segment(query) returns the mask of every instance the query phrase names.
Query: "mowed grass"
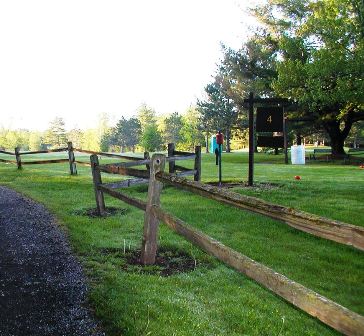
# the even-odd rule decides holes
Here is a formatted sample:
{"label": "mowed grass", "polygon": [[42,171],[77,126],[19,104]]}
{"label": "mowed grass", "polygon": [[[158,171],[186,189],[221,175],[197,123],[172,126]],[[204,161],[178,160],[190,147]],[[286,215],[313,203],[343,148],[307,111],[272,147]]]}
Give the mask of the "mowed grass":
{"label": "mowed grass", "polygon": [[[196,259],[197,266],[194,271],[165,277],[125,271],[125,261],[122,257],[124,246],[126,250],[140,248],[143,228],[143,212],[105,195],[106,205],[127,209],[126,214],[105,218],[92,218],[76,215],[75,211],[95,206],[90,168],[78,166],[79,176],[70,176],[67,164],[27,166],[21,171],[17,171],[15,166],[0,163],[0,183],[13,188],[45,204],[57,217],[69,235],[72,246],[83,264],[90,283],[90,301],[97,315],[102,321],[109,335],[334,335],[338,333],[288,303],[243,275],[223,265],[168,229],[164,224],[160,226],[159,241],[161,246],[185,251]],[[360,314],[364,315],[364,262],[363,253],[353,248],[303,233],[275,220],[243,211],[167,186],[162,192],[162,207],[221,242]],[[262,187],[252,188],[237,187],[235,191],[352,224],[364,226],[364,170],[356,166],[317,163],[300,166],[284,165],[282,156],[256,154],[255,181]],[[247,181],[247,153],[231,153],[223,155],[223,179],[227,181]],[[206,154],[203,158],[202,177],[204,182],[217,180],[217,169],[214,156]],[[146,199],[146,186],[139,186],[126,191],[135,197]],[[103,175],[104,182],[121,178],[117,176]],[[300,175],[302,180],[295,180],[294,175]],[[191,162],[185,161],[184,166],[192,166]],[[269,188],[264,187],[265,182],[271,184]],[[102,158],[102,162],[112,162]],[[63,157],[59,154],[52,157]]]}

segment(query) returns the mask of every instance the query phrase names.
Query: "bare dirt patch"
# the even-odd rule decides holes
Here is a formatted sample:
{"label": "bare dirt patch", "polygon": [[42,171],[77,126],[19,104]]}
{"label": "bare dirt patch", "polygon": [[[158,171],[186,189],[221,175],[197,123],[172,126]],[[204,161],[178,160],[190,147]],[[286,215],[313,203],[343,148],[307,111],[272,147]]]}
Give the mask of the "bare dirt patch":
{"label": "bare dirt patch", "polygon": [[[80,216],[86,216],[91,218],[95,218],[100,217],[98,213],[98,212],[97,208],[81,208],[83,209],[78,209],[73,211],[72,214]],[[102,217],[107,217],[121,215],[126,215],[129,211],[129,209],[123,208],[110,207],[106,207],[105,216]]]}
{"label": "bare dirt patch", "polygon": [[112,255],[115,257],[123,259],[122,265],[121,267],[124,271],[132,273],[155,275],[166,277],[181,273],[187,273],[195,270],[200,267],[205,267],[209,268],[212,267],[212,263],[206,259],[204,260],[195,257],[185,251],[168,247],[160,247],[157,253],[155,265],[142,265],[140,262],[141,251],[137,249],[127,251],[117,248],[108,248],[102,250],[102,254]]}

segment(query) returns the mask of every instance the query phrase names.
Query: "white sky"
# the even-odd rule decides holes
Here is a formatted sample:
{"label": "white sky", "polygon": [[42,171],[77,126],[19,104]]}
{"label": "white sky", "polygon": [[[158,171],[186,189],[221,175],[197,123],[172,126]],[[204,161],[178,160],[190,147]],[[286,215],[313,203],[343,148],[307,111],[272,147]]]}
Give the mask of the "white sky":
{"label": "white sky", "polygon": [[68,0],[22,1],[0,0],[0,126],[44,130],[55,116],[63,117],[68,129],[75,127],[86,128],[95,127],[100,113],[106,112],[118,120],[121,116],[131,117],[143,101],[161,114],[184,111],[202,95],[203,88],[211,79],[221,54],[220,41],[237,49],[245,37],[249,20],[242,9],[244,0],[140,0],[116,1]]}

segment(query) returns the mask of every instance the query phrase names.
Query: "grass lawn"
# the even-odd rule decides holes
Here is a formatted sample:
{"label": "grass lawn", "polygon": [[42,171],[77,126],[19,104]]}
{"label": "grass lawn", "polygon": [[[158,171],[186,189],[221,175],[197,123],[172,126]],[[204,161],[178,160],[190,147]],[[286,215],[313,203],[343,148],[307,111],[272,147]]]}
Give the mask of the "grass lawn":
{"label": "grass lawn", "polygon": [[[184,251],[196,261],[195,270],[166,277],[160,276],[157,267],[151,267],[149,275],[137,267],[127,266],[123,247],[127,253],[140,247],[143,228],[143,212],[105,195],[106,205],[127,209],[123,213],[107,218],[90,218],[79,215],[78,211],[95,206],[90,168],[78,166],[79,176],[69,176],[68,164],[38,165],[26,165],[22,171],[17,171],[16,166],[0,163],[0,184],[13,188],[46,205],[56,216],[69,235],[72,244],[88,275],[90,286],[90,301],[109,335],[320,335],[334,335],[338,333],[294,307],[248,278],[210,257],[161,224],[159,238],[161,246],[166,249]],[[242,253],[360,314],[364,315],[364,253],[353,248],[303,233],[275,220],[230,207],[168,186],[162,193],[162,207],[207,234]],[[352,224],[364,226],[364,170],[356,166],[316,162],[301,166],[283,165],[283,156],[256,154],[255,177],[258,187],[250,188],[236,187],[235,191]],[[223,179],[236,182],[247,180],[247,153],[242,153],[223,154]],[[218,180],[214,154],[205,154],[202,158],[202,178],[204,182]],[[134,197],[146,198],[146,185],[127,190]],[[103,175],[104,182],[121,178],[117,176]],[[65,157],[59,154],[52,154],[52,158]],[[293,178],[299,174],[302,179],[298,181]],[[185,166],[192,166],[192,162],[184,162]],[[100,163],[113,161],[103,158]]]}

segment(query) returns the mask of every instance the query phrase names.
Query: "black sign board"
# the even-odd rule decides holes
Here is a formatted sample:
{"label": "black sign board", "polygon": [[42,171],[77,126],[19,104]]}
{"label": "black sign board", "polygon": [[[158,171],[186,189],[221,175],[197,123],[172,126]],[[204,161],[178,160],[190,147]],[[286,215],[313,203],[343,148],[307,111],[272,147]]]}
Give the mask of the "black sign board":
{"label": "black sign board", "polygon": [[279,148],[283,148],[284,146],[284,137],[280,136],[272,137],[274,136],[258,136],[257,141],[257,146],[260,147],[266,147]]}
{"label": "black sign board", "polygon": [[283,132],[283,107],[273,106],[275,107],[257,107],[256,124],[256,132]]}

